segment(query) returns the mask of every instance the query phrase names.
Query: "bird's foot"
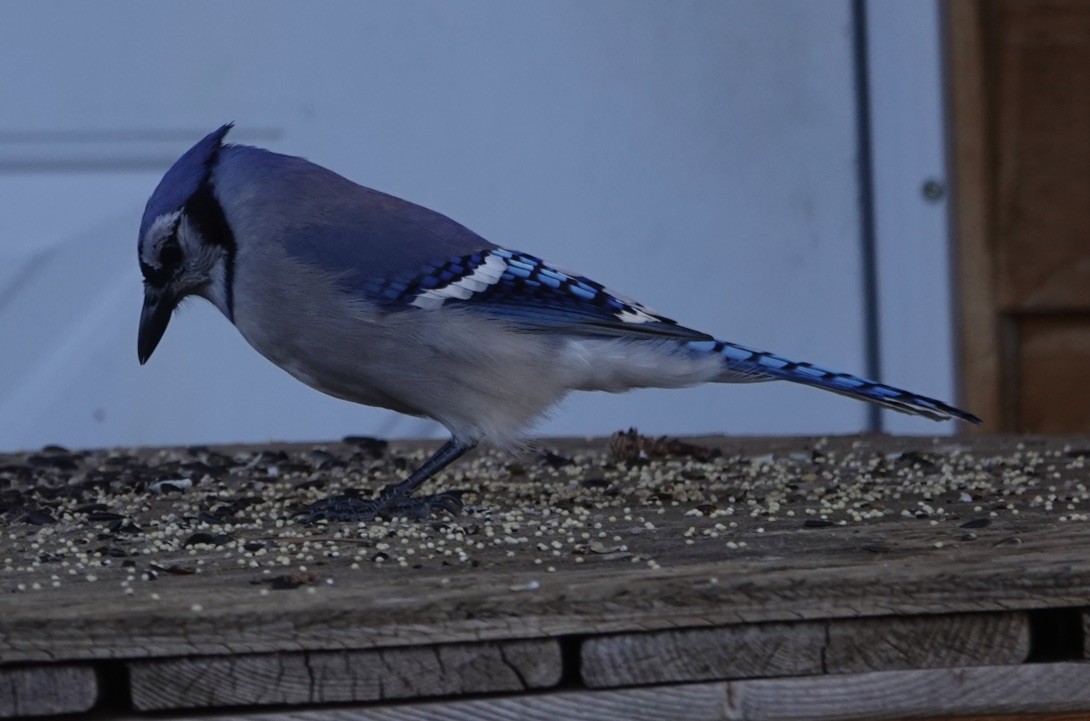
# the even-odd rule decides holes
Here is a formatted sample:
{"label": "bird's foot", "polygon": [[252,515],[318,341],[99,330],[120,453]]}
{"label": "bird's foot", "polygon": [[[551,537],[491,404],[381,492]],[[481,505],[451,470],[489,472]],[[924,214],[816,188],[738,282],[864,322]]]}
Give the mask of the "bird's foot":
{"label": "bird's foot", "polygon": [[362,498],[357,494],[351,492],[318,501],[297,512],[295,517],[302,517],[302,522],[308,525],[312,525],[322,521],[333,522],[369,522],[381,517],[386,518],[406,517],[414,519],[425,519],[445,512],[456,516],[461,512],[463,505],[458,491],[448,491],[429,496],[392,498],[382,497],[371,500]]}

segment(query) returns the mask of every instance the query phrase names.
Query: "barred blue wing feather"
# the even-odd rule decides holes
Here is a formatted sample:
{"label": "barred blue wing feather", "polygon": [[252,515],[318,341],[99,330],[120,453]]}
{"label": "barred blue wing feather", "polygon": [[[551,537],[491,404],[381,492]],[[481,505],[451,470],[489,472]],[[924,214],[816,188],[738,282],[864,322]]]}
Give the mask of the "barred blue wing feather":
{"label": "barred blue wing feather", "polygon": [[935,420],[945,420],[956,418],[979,425],[982,421],[975,416],[936,399],[846,373],[829,370],[807,362],[792,361],[777,355],[718,340],[689,342],[685,345],[695,352],[719,355],[724,361],[726,372],[733,376],[746,373],[771,380],[786,380],[827,390],[850,397],[871,402],[904,413],[923,416]]}
{"label": "barred blue wing feather", "polygon": [[666,338],[678,340],[710,340],[711,336],[688,328],[610,290],[590,279],[562,271],[531,255],[500,248],[492,248],[463,256],[439,259],[415,271],[372,280],[364,285],[365,294],[385,307],[395,310],[459,307],[509,322],[520,329],[531,332],[562,332],[580,335],[628,338]]}

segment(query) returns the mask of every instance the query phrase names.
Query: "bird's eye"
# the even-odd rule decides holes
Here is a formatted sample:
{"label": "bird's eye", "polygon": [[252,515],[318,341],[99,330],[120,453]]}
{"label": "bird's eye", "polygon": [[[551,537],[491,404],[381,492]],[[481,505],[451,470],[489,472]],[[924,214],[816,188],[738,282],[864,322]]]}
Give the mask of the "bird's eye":
{"label": "bird's eye", "polygon": [[159,262],[162,268],[173,268],[180,264],[183,258],[183,254],[177,239],[171,238],[164,243],[159,252]]}

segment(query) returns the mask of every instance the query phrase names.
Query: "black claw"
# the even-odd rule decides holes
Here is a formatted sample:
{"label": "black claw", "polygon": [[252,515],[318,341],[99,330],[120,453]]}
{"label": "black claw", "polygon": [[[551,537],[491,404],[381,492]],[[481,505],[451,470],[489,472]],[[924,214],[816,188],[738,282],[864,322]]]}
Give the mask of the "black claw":
{"label": "black claw", "polygon": [[295,513],[294,517],[302,517],[302,522],[306,525],[314,525],[322,521],[332,522],[345,521],[370,521],[378,517],[380,510],[376,502],[362,499],[358,494],[345,494],[318,501]]}
{"label": "black claw", "polygon": [[460,491],[451,491],[436,494],[432,496],[406,499],[398,505],[398,511],[406,511],[405,515],[409,515],[415,518],[424,518],[436,512],[444,511],[453,516],[460,515],[463,509],[463,504]]}
{"label": "black claw", "polygon": [[463,507],[460,491],[451,491],[435,494],[430,496],[412,497],[394,500],[386,504],[385,508],[381,515],[395,517],[399,516],[417,519],[424,519],[443,512],[456,516],[461,513]]}
{"label": "black claw", "polygon": [[365,500],[357,493],[350,490],[339,496],[316,502],[296,513],[295,517],[303,517],[303,523],[311,525],[321,521],[369,522],[379,517],[392,518],[401,516],[420,519],[443,512],[456,516],[463,510],[459,491],[445,492],[431,496],[415,497],[411,495],[426,481],[439,471],[474,447],[477,443],[457,440],[452,438],[441,447],[419,468],[403,481],[387,488],[374,500]]}

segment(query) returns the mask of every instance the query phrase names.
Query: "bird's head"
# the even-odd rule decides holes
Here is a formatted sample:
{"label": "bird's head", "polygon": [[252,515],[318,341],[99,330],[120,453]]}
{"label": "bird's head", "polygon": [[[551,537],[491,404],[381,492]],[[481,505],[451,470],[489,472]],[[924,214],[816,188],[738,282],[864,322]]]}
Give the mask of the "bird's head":
{"label": "bird's head", "polygon": [[164,334],[173,311],[185,296],[196,294],[210,299],[231,318],[230,278],[234,254],[234,237],[214,192],[213,175],[225,135],[233,127],[228,123],[206,136],[179,158],[164,176],[149,199],[142,220],[138,243],[138,258],[144,281],[144,299],[138,335],[138,357],[141,365],[148,360]]}

